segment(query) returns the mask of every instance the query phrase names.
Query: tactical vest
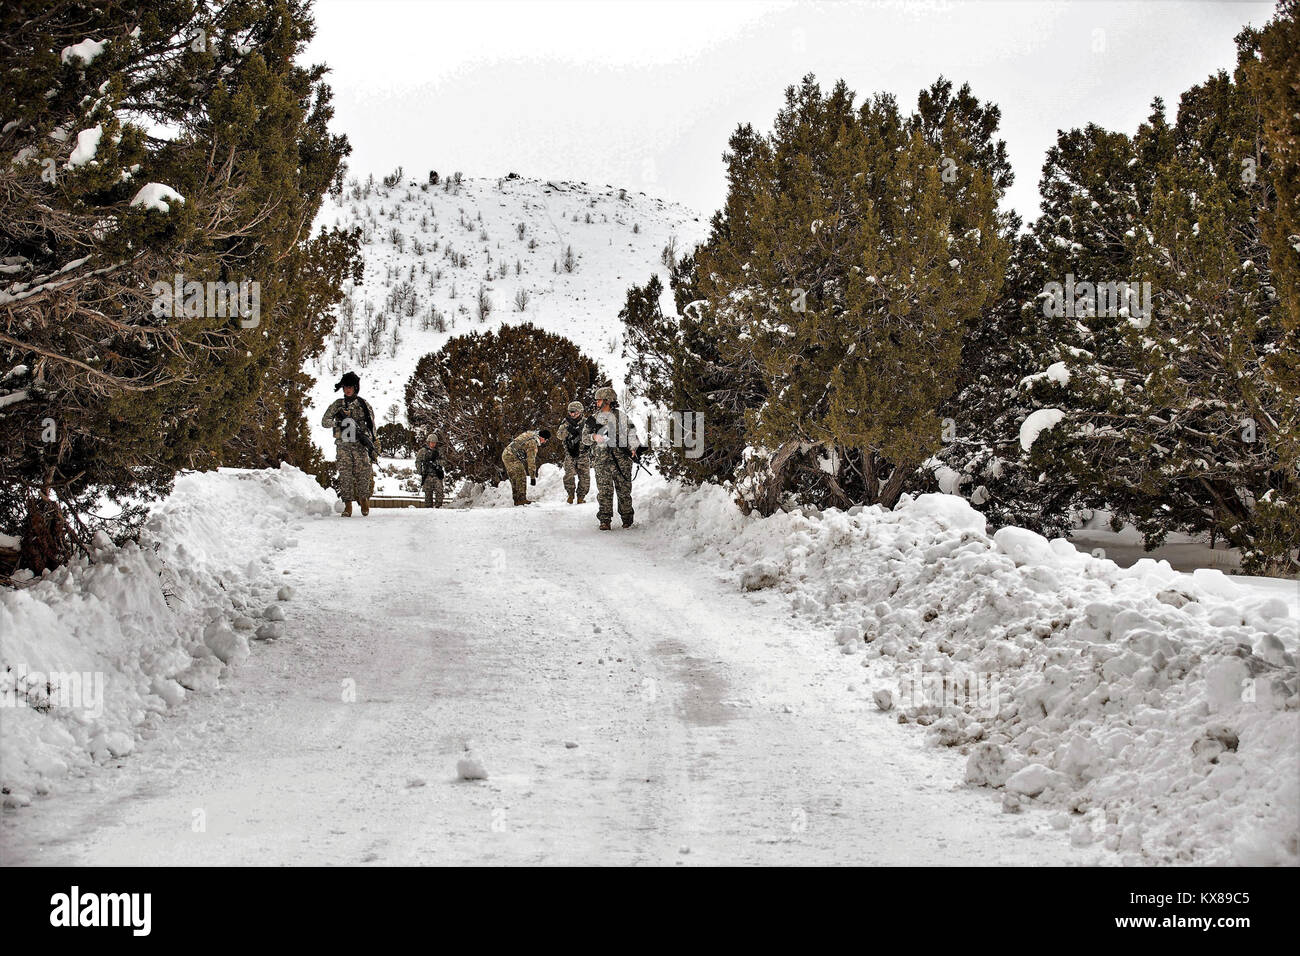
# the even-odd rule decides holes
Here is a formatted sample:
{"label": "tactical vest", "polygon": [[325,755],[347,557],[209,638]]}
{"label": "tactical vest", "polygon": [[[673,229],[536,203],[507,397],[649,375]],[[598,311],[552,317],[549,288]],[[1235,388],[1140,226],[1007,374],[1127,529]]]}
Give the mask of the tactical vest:
{"label": "tactical vest", "polygon": [[584,419],[580,416],[576,421],[566,415],[564,423],[565,432],[564,445],[567,454],[575,460],[581,456],[583,450],[581,441]]}

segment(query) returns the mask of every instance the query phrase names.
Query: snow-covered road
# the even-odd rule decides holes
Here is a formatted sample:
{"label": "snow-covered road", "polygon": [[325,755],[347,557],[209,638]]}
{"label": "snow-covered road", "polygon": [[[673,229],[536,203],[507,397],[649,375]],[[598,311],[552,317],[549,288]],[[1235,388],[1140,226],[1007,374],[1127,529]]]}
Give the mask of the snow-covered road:
{"label": "snow-covered road", "polygon": [[[217,693],[192,698],[133,754],[3,819],[3,862],[65,864],[1014,864],[1083,861],[1037,814],[1006,815],[988,792],[962,788],[959,754],[924,748],[847,686],[862,670],[857,659],[828,653],[823,638],[801,630],[779,595],[738,593],[701,566],[666,558],[647,528],[598,533],[592,504],[571,507],[547,502],[524,509],[373,511],[369,519],[304,518],[297,547],[277,553],[277,571],[294,588],[283,640],[264,644]],[[468,742],[483,762],[488,780],[460,781],[455,768]]]}

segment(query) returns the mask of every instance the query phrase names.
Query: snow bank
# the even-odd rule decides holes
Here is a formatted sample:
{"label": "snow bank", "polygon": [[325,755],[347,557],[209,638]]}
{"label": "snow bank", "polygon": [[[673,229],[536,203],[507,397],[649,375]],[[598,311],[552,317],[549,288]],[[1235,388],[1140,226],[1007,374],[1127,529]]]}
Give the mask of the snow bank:
{"label": "snow bank", "polygon": [[0,590],[0,788],[6,806],[20,806],[53,788],[60,777],[131,752],[164,714],[191,693],[210,691],[249,654],[249,638],[278,636],[279,622],[258,622],[277,596],[269,568],[272,552],[295,545],[289,525],[307,515],[330,515],[334,494],[294,467],[282,466],[280,470],[195,473],[178,477],[173,494],[154,511],[138,544],[117,548],[100,535],[93,561],[82,557],[18,590]]}
{"label": "snow bank", "polygon": [[894,720],[926,728],[927,740],[968,754],[967,782],[1003,791],[1003,808],[1053,807],[1077,846],[1102,845],[1130,863],[1295,864],[1300,861],[1300,715],[1296,676],[1298,620],[1288,602],[1243,587],[1217,571],[1182,576],[1166,563],[1143,559],[1128,570],[1016,527],[986,534],[984,518],[959,497],[938,494],[906,499],[892,513],[878,508],[782,513],[766,519],[742,516],[723,489],[665,486],[637,498],[638,520],[670,537],[688,553],[720,563],[743,589],[785,591],[795,612],[824,633],[827,649],[860,657],[869,674],[860,692]]}
{"label": "snow bank", "polygon": [[[457,496],[446,501],[446,507],[513,507],[513,498],[509,480],[490,485],[463,482],[457,492]],[[563,468],[554,464],[544,464],[538,467],[537,484],[527,486],[528,501],[564,501],[567,495],[563,483]],[[595,500],[595,482],[593,473],[588,499]]]}

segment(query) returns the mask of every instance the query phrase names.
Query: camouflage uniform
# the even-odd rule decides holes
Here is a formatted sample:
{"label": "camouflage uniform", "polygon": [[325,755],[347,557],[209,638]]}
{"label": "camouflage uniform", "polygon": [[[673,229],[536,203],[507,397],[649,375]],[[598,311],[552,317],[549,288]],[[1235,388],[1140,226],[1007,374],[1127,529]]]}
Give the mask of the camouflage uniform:
{"label": "camouflage uniform", "polygon": [[540,439],[537,431],[529,431],[520,434],[508,444],[502,455],[502,461],[511,482],[514,505],[527,505],[526,490],[526,479],[531,476],[535,477],[537,470],[536,458],[540,447]]}
{"label": "camouflage uniform", "polygon": [[[564,476],[563,481],[569,500],[572,501],[576,490],[577,498],[580,504],[589,492],[591,478],[592,460],[589,445],[584,445],[581,439],[585,424],[583,416],[574,417],[567,415],[556,433],[556,437],[565,447],[565,455],[563,467]],[[570,444],[576,444],[579,451],[575,457],[570,450]]]}
{"label": "camouflage uniform", "polygon": [[590,426],[584,429],[582,443],[593,448],[592,455],[596,477],[598,506],[597,518],[603,525],[612,519],[615,492],[618,498],[618,511],[625,527],[632,522],[634,514],[631,492],[633,461],[627,452],[638,447],[640,443],[635,427],[623,413],[614,411],[596,413],[594,420],[597,426],[596,434],[608,436],[606,442],[595,442]]}
{"label": "camouflage uniform", "polygon": [[[357,395],[352,398],[338,398],[330,405],[322,417],[321,426],[332,427],[336,444],[336,462],[338,470],[338,495],[344,501],[369,501],[373,488],[373,473],[369,454],[361,439],[362,431],[369,423],[372,436],[374,417],[368,404]],[[351,419],[354,425],[346,428],[336,421],[336,413],[342,413],[344,420]]]}
{"label": "camouflage uniform", "polygon": [[440,457],[441,450],[439,446],[430,447],[426,444],[417,454],[415,461],[415,468],[420,478],[426,507],[442,507],[444,496],[444,471]]}

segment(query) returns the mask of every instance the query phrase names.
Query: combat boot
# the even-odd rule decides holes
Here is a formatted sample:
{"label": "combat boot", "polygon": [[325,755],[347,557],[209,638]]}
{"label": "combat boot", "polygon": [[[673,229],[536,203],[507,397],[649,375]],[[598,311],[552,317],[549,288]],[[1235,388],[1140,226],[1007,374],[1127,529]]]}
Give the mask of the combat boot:
{"label": "combat boot", "polygon": [[576,503],[582,505],[585,501],[585,496],[578,496],[576,499]]}
{"label": "combat boot", "polygon": [[611,524],[609,520],[602,520],[599,526],[599,530],[606,531],[611,530]]}
{"label": "combat boot", "polygon": [[633,522],[633,517],[627,516],[622,518],[622,527],[626,529],[632,526]]}
{"label": "combat boot", "polygon": [[369,499],[361,499],[360,504],[361,516],[368,516],[369,512]]}
{"label": "combat boot", "polygon": [[567,504],[573,504],[575,500],[575,496],[573,491],[569,490],[567,494]]}
{"label": "combat boot", "polygon": [[340,517],[352,517],[352,503],[350,500],[345,503],[345,507],[341,513]]}

